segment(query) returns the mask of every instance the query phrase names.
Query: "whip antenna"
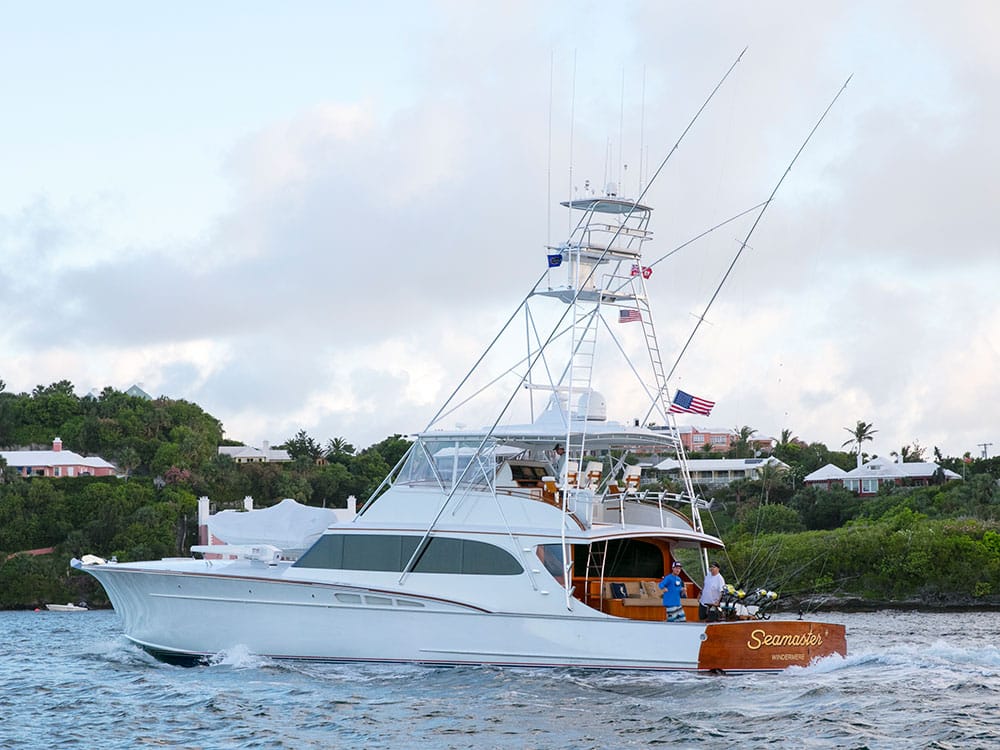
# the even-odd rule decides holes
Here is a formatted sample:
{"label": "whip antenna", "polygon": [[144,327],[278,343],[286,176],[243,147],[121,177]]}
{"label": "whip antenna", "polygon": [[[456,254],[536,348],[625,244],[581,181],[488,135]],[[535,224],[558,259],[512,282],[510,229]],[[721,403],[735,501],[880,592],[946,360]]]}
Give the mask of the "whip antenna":
{"label": "whip antenna", "polygon": [[763,204],[753,224],[749,230],[720,282],[701,315],[697,319],[694,327],[666,377],[667,382],[672,377],[686,351],[728,278],[774,197],[784,180],[818,128],[841,95],[847,87],[853,75],[853,73],[845,82],[815,124],[778,181],[769,197]]}

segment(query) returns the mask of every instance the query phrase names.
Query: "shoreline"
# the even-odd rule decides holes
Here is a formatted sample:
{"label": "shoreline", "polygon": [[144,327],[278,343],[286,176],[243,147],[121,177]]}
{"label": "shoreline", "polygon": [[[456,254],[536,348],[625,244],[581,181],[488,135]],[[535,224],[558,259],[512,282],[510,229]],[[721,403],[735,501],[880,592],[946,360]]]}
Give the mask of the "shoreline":
{"label": "shoreline", "polygon": [[794,603],[789,600],[776,604],[772,611],[786,613],[801,611],[805,613],[838,611],[845,612],[918,611],[933,613],[988,611],[1000,611],[1000,600],[996,597],[977,599],[962,596],[950,597],[938,597],[932,600],[871,600],[856,596],[809,597],[801,599]]}

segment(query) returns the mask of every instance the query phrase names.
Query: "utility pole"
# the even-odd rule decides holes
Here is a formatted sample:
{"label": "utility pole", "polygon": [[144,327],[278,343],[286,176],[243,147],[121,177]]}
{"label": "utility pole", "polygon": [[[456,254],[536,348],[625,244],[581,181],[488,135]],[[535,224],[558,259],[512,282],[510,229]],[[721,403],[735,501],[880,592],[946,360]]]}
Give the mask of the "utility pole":
{"label": "utility pole", "polygon": [[992,443],[979,443],[978,446],[982,448],[982,458],[985,459],[988,457],[987,452],[987,448],[992,446]]}

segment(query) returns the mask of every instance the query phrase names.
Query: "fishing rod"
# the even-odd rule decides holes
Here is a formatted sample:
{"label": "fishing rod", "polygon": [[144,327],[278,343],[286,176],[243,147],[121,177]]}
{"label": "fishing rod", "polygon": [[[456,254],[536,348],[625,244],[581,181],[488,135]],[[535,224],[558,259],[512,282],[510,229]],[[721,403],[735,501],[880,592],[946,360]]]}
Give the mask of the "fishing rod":
{"label": "fishing rod", "polygon": [[701,315],[697,319],[694,327],[666,377],[667,382],[671,378],[704,320],[730,275],[765,213],[788,174],[822,122],[847,87],[853,75],[847,79],[813,127],[776,184],[769,197],[763,204],[754,222],[741,243],[739,248]]}
{"label": "fishing rod", "polygon": [[656,260],[649,263],[647,267],[651,268],[656,265],[669,258],[681,250],[708,235],[728,224],[765,205],[766,201],[757,204],[723,221],[700,233],[694,237],[677,246]]}

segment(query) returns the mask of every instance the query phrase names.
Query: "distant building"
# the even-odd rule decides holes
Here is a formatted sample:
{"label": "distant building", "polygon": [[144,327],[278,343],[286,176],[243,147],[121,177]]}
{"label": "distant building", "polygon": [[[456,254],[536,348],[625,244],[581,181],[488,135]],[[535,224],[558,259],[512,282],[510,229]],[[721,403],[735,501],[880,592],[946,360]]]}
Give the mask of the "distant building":
{"label": "distant building", "polygon": [[143,390],[141,382],[140,384],[134,384],[124,392],[129,396],[141,398],[147,400],[152,400],[152,396]]}
{"label": "distant building", "polygon": [[263,441],[261,448],[246,446],[218,446],[218,455],[228,455],[237,463],[265,463],[288,462],[292,460],[287,451],[282,449],[270,449],[268,441]]}
{"label": "distant building", "polygon": [[[725,453],[735,447],[737,440],[737,433],[732,428],[708,427],[697,427],[690,425],[677,425],[677,432],[687,454]],[[778,442],[774,437],[754,435],[748,441],[749,447],[758,452],[769,453]],[[659,430],[666,430],[670,428],[665,426],[652,428]]]}
{"label": "distant building", "polygon": [[847,472],[833,465],[829,464],[806,476],[803,481],[805,485],[829,489],[836,486],[842,486],[862,496],[876,495],[880,487],[887,484],[896,485],[925,486],[938,481],[948,481],[962,478],[957,473],[941,468],[938,464],[931,462],[903,463],[887,459],[874,458],[860,467]]}
{"label": "distant building", "polygon": [[808,486],[815,486],[826,490],[839,486],[843,486],[848,473],[839,467],[831,463],[829,463],[819,469],[805,476],[802,482]]}
{"label": "distant building", "polygon": [[948,481],[962,478],[959,474],[941,467],[933,462],[900,462],[876,457],[844,475],[843,484],[846,488],[863,496],[875,495],[881,486],[889,484],[894,485],[925,486],[941,481]]}
{"label": "distant building", "polygon": [[51,450],[26,450],[0,451],[0,456],[23,477],[37,476],[54,477],[95,476],[112,476],[118,473],[117,467],[100,457],[85,457],[68,450],[63,450],[61,438],[55,437]]}
{"label": "distant building", "polygon": [[[728,459],[705,459],[689,458],[687,463],[692,481],[697,484],[709,486],[723,486],[740,479],[751,480],[759,478],[759,472],[763,466],[773,466],[786,470],[790,469],[788,465],[774,457],[764,458]],[[659,471],[675,471],[680,467],[675,459],[668,459],[656,465],[655,469]]]}
{"label": "distant building", "polygon": [[708,452],[706,446],[710,446],[712,452],[724,453],[732,448],[736,438],[735,433],[732,429],[707,427],[699,428],[688,425],[678,425],[678,432],[686,453],[701,452]]}

